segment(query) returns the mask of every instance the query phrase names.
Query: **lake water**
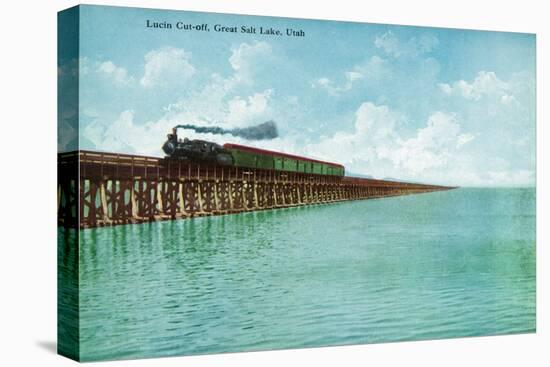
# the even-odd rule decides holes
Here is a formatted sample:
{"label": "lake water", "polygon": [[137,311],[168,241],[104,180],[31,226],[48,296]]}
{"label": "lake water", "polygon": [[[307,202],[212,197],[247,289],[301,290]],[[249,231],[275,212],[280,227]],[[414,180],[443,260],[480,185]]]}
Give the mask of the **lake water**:
{"label": "lake water", "polygon": [[[535,189],[459,189],[417,195],[183,220],[80,230],[80,355],[82,360],[114,359],[274,349],[535,332]],[[77,259],[69,251],[60,255],[62,266],[70,267]],[[62,318],[76,317],[68,311]]]}

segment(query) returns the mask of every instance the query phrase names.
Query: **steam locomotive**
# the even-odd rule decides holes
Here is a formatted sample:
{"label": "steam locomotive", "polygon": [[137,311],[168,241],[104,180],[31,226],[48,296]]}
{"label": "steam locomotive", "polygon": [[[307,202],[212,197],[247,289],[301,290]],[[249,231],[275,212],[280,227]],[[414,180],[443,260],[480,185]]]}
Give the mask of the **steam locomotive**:
{"label": "steam locomotive", "polygon": [[220,145],[215,143],[202,140],[191,140],[185,137],[184,140],[178,139],[177,131],[177,127],[174,127],[171,133],[167,135],[167,141],[163,144],[162,149],[169,158],[204,162],[207,163],[216,163],[222,165],[233,165],[234,161],[231,152]]}
{"label": "steam locomotive", "polygon": [[209,164],[215,164],[223,166],[232,166],[283,171],[336,176],[345,176],[345,169],[343,165],[294,155],[235,144],[226,143],[222,146],[213,142],[202,140],[179,139],[177,133],[177,127],[174,127],[171,133],[167,135],[167,139],[162,148],[166,155],[165,159],[184,160]]}

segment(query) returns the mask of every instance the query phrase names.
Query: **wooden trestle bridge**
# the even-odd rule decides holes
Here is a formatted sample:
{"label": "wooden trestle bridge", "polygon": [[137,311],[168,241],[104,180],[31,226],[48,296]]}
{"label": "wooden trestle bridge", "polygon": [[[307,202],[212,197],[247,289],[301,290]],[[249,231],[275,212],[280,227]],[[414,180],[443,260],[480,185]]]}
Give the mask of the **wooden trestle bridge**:
{"label": "wooden trestle bridge", "polygon": [[58,154],[58,216],[59,226],[84,228],[212,215],[217,215],[307,205],[330,203],[349,200],[367,199],[452,189],[450,187],[348,177],[342,177],[248,168],[215,166],[183,161],[171,161],[156,157],[86,151],[77,151]]}

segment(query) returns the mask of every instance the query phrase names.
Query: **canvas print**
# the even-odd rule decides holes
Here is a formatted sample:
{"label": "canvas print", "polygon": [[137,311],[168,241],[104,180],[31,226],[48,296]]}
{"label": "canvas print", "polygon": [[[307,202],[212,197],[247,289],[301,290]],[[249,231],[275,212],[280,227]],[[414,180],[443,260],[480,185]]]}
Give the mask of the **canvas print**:
{"label": "canvas print", "polygon": [[81,5],[58,13],[58,353],[79,361],[91,361],[345,345],[536,332],[535,245],[535,34],[530,34],[146,9]]}

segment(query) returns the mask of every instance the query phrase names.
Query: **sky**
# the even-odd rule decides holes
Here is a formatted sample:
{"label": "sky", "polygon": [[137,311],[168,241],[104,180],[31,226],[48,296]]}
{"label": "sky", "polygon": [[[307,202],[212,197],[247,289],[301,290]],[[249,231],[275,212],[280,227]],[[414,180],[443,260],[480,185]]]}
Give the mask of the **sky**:
{"label": "sky", "polygon": [[[199,138],[221,143],[231,142],[336,162],[345,165],[347,172],[375,177],[460,186],[535,186],[535,35],[527,34],[266,17],[93,6],[80,8],[80,42],[78,62],[62,62],[58,69],[60,86],[76,66],[79,74],[79,103],[75,110],[62,111],[59,118],[59,151],[80,149],[162,156],[161,146],[172,127],[180,123],[228,128],[252,126],[270,120],[277,122],[280,137],[269,141],[248,141],[229,135],[200,134],[187,130],[178,132],[190,138]],[[305,37],[215,32],[216,25],[264,28],[303,30]],[[210,32],[146,28],[146,20],[172,23],[207,24]],[[61,87],[60,101],[73,90]]]}

